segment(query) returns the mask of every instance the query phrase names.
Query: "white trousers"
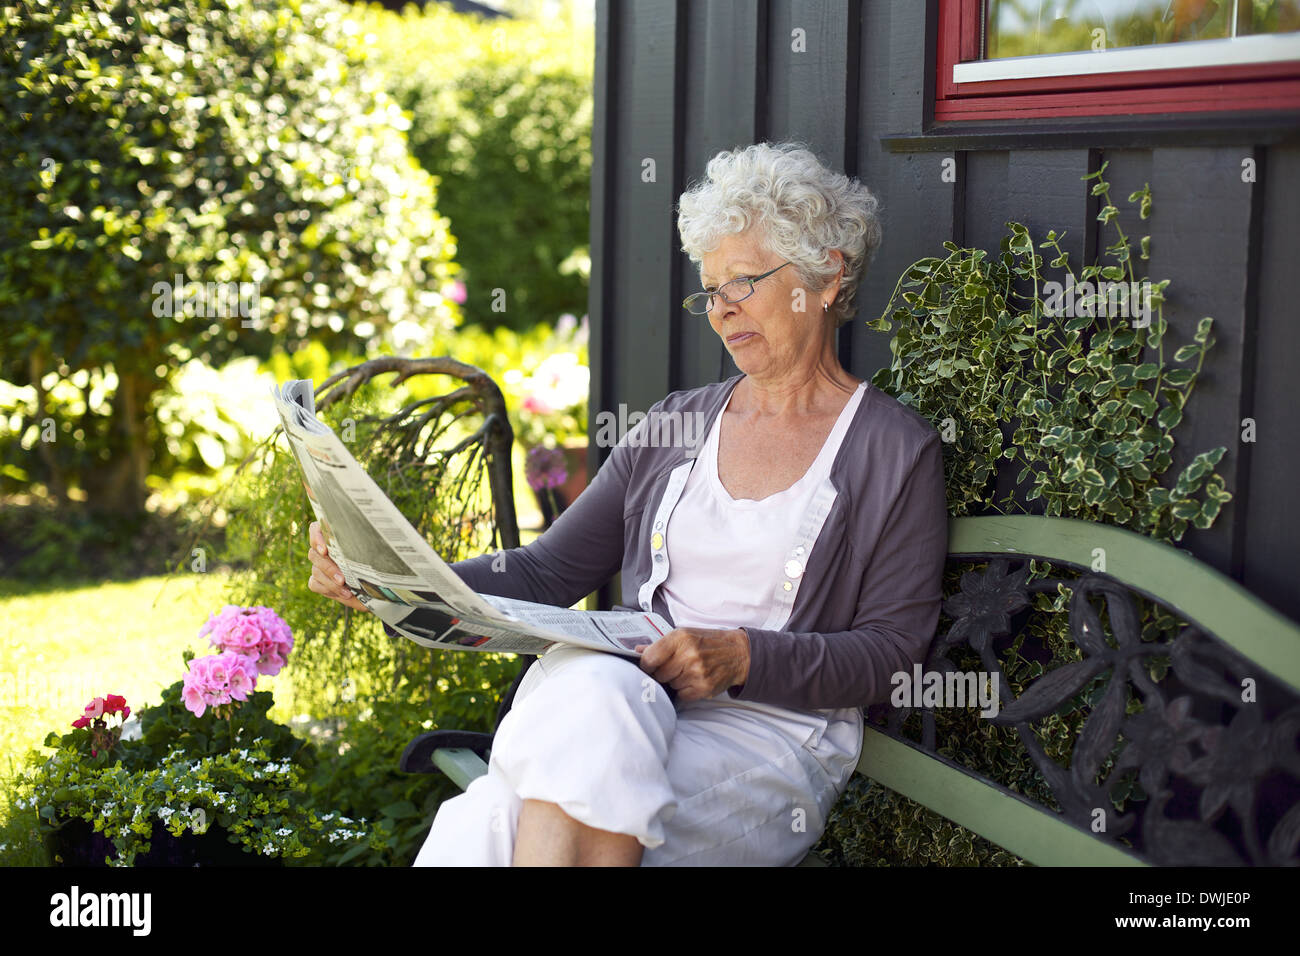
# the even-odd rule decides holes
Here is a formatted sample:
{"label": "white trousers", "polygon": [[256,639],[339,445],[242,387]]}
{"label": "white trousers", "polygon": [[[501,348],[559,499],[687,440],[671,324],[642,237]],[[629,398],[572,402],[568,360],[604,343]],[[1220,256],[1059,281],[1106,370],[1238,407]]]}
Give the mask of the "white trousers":
{"label": "white trousers", "polygon": [[509,866],[512,860],[517,822],[523,799],[552,802],[582,824],[635,837],[645,848],[641,865],[796,865],[821,836],[830,809],[847,785],[860,753],[864,723],[859,709],[804,712],[731,699],[727,694],[675,706],[662,688],[629,659],[579,648],[557,645],[535,662],[519,685],[511,710],[498,726],[486,774],[474,780],[463,794],[442,802],[414,865]]}

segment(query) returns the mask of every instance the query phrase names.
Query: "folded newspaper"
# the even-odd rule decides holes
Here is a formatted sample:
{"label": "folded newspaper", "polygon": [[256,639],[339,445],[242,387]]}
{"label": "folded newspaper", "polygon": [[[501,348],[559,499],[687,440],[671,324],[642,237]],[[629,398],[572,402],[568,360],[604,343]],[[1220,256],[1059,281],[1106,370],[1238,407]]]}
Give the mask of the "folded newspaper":
{"label": "folded newspaper", "polygon": [[627,611],[580,611],[475,592],[443,561],[360,465],[333,431],[316,417],[312,381],[295,379],[272,391],[288,443],[298,463],[308,498],[324,533],[329,553],[357,598],[390,627],[420,645],[433,648],[503,652],[536,655],[556,644],[568,644],[636,658],[636,646],[651,644],[673,627],[659,614]]}

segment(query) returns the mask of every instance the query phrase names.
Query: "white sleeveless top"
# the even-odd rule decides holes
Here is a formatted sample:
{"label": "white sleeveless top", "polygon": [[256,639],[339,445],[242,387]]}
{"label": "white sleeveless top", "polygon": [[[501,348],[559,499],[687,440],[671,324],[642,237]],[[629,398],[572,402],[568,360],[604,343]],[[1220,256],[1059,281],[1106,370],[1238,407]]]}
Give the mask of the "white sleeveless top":
{"label": "white sleeveless top", "polygon": [[828,474],[865,391],[865,383],[860,383],[840,414],[819,453],[804,475],[790,487],[762,499],[734,499],[720,482],[717,461],[721,421],[727,406],[718,414],[669,521],[665,536],[671,551],[670,571],[662,586],[672,622],[679,627],[726,628],[745,626],[781,629],[789,610],[780,608],[773,595],[780,592],[786,560],[814,496]]}

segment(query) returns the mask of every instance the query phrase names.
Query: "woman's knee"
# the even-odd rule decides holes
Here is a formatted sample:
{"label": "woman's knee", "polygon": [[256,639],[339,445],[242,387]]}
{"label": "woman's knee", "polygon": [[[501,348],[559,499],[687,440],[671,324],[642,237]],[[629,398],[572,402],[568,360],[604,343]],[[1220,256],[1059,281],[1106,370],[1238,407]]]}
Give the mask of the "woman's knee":
{"label": "woman's knee", "polygon": [[[545,684],[554,681],[575,687],[573,692],[591,696],[603,696],[610,699],[627,701],[638,704],[667,700],[667,695],[659,684],[632,661],[616,655],[579,648],[561,648],[541,658],[546,675]],[[558,655],[559,660],[550,660]]]}
{"label": "woman's knee", "polygon": [[429,832],[415,861],[414,866],[456,865],[461,866],[506,866],[510,864],[517,824],[522,802],[500,776],[490,772],[472,780],[464,793],[444,801],[436,813]]}
{"label": "woman's knee", "polygon": [[[657,765],[660,776],[676,723],[676,711],[660,687],[632,662],[594,651],[585,656],[573,656],[560,667],[551,667],[522,702],[517,702],[497,729],[491,760],[516,786],[522,785],[528,769],[559,764],[592,772],[611,762]],[[645,773],[657,772],[646,766]]]}

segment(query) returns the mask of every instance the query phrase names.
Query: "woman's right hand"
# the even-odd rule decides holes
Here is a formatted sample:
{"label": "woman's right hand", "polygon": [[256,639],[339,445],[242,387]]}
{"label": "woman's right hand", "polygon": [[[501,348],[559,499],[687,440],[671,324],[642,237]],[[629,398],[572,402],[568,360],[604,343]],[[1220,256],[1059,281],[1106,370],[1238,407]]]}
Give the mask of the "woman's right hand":
{"label": "woman's right hand", "polygon": [[346,585],[344,578],[337,564],[328,557],[328,549],[318,521],[313,521],[309,527],[310,548],[309,556],[313,566],[313,570],[308,587],[312,591],[338,601],[348,607],[364,611],[370,611],[368,607],[360,601]]}

